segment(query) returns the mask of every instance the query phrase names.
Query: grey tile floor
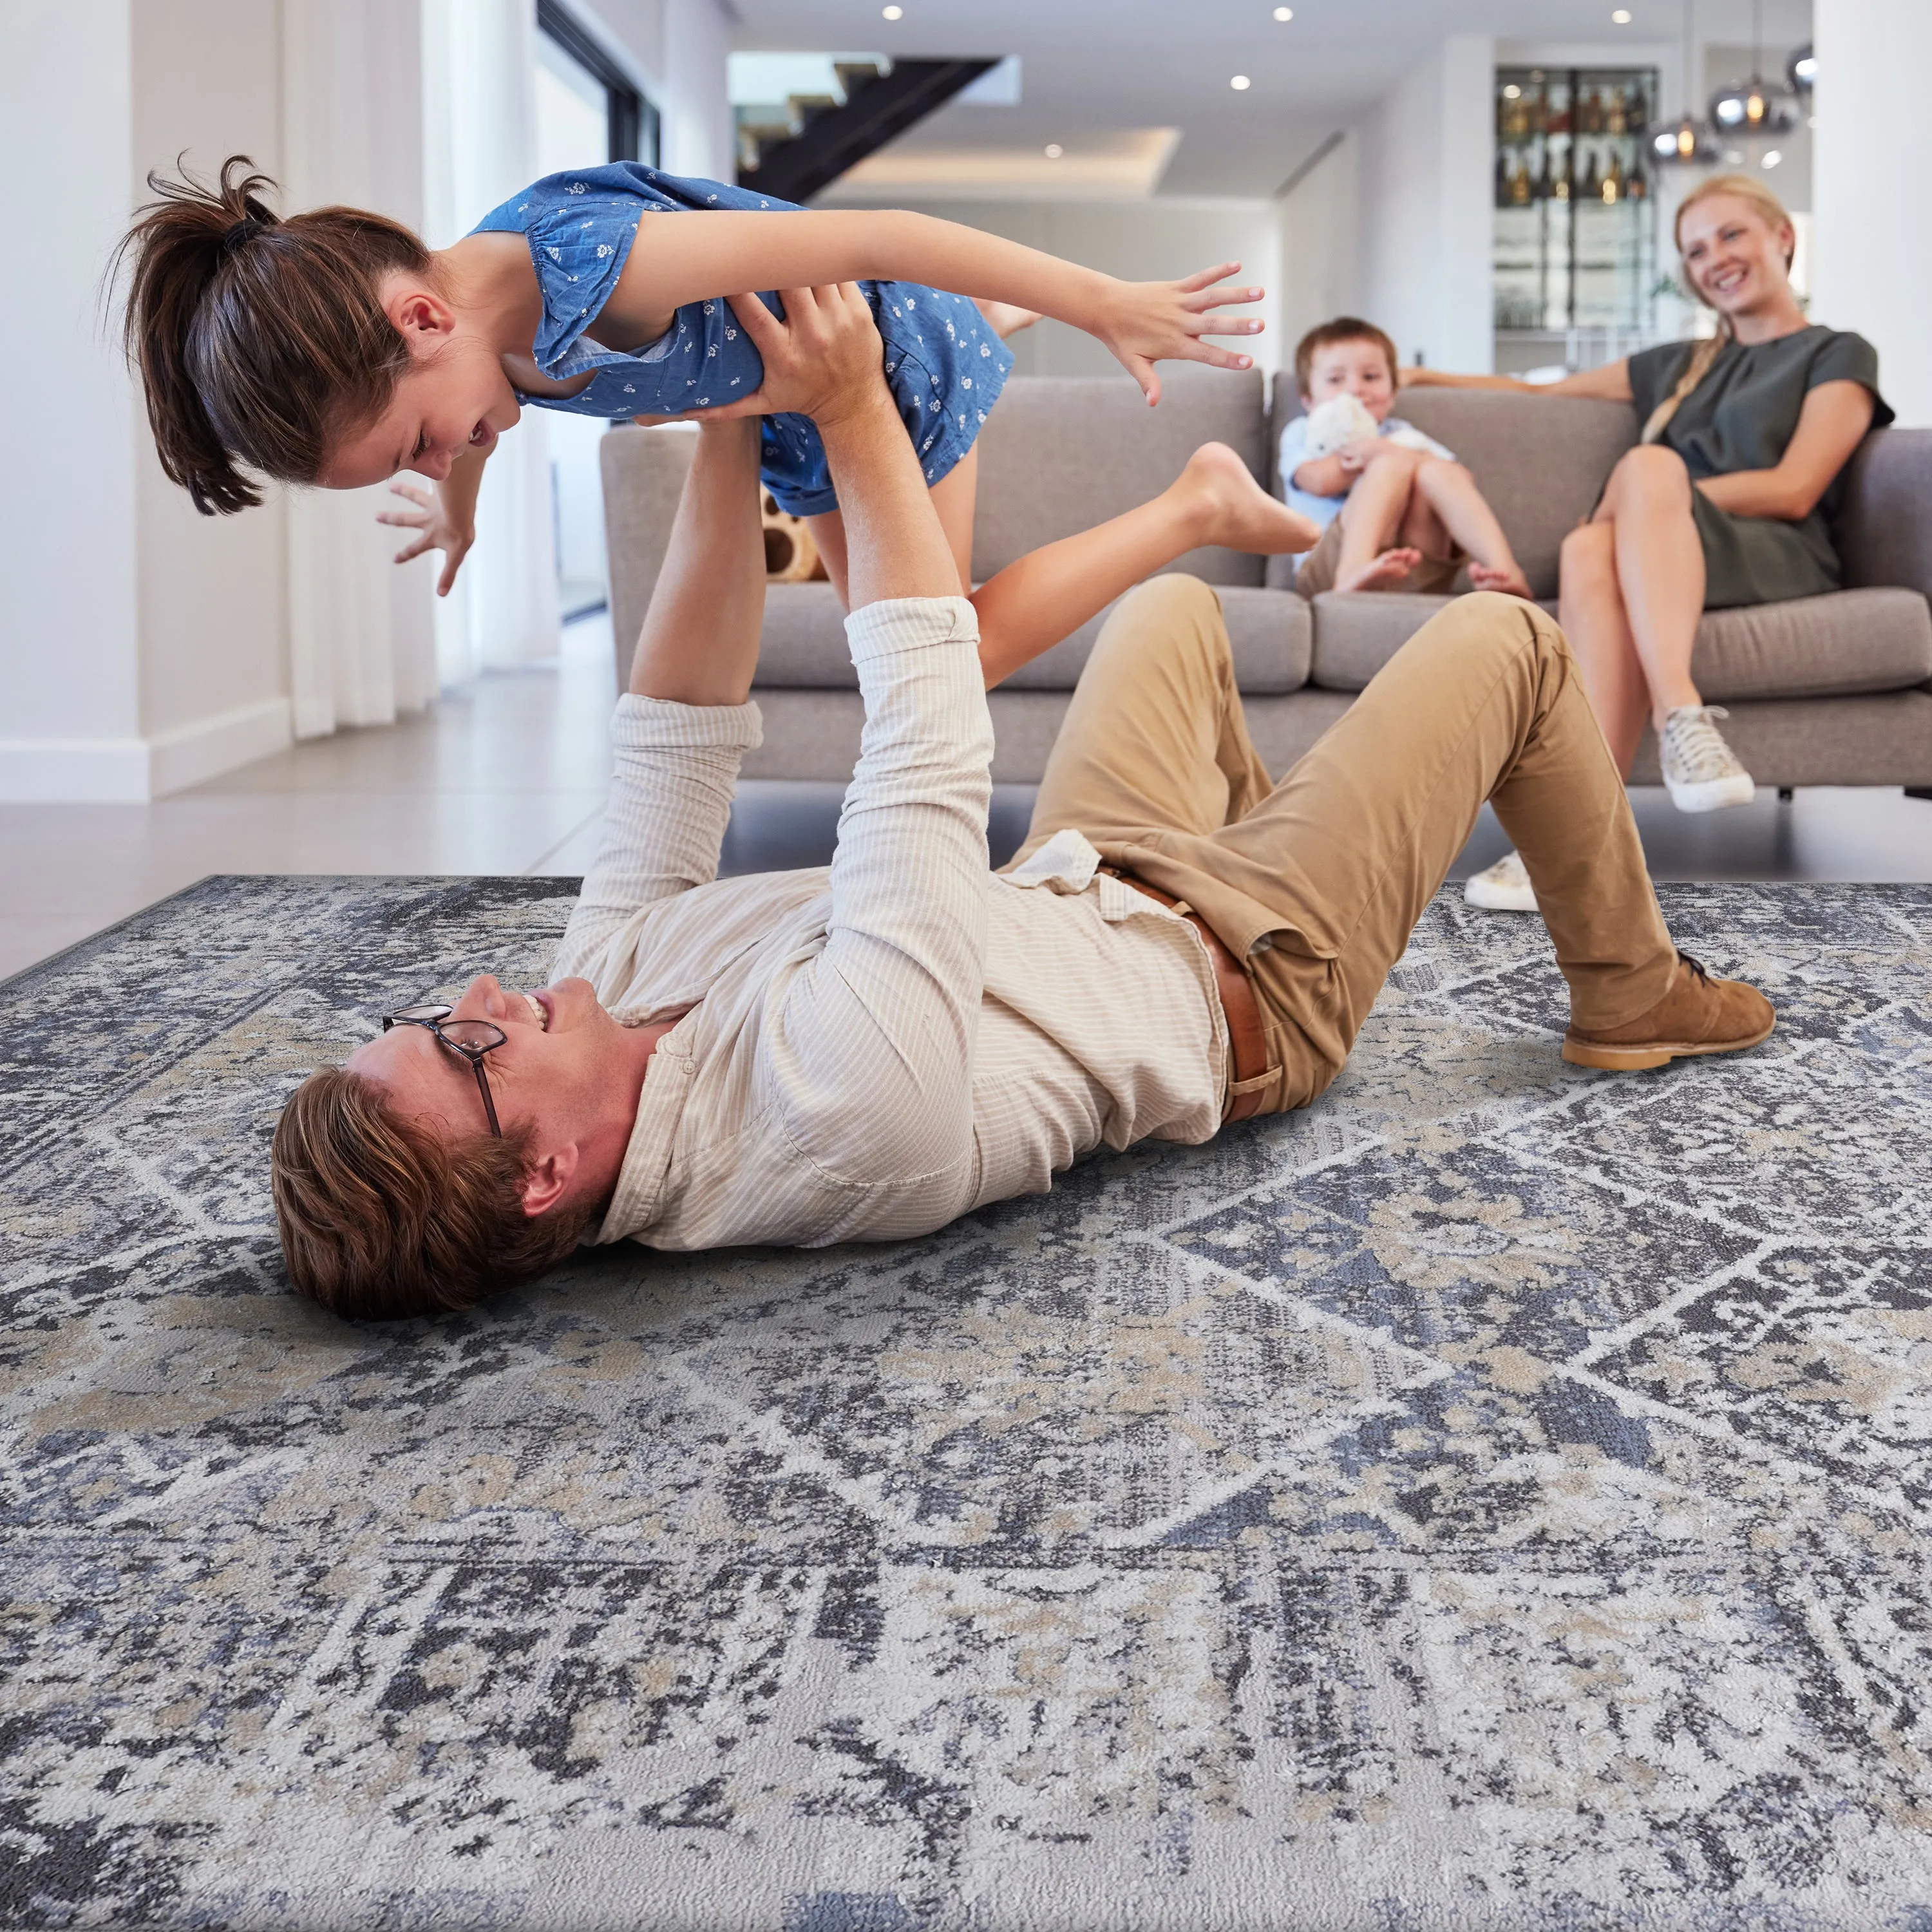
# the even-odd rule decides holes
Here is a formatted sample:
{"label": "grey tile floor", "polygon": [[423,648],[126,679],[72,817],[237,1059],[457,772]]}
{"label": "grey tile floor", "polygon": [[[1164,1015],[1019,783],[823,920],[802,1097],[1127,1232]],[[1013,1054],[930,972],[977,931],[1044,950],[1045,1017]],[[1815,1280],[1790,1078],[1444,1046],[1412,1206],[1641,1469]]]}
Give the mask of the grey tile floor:
{"label": "grey tile floor", "polygon": [[[202,785],[146,806],[0,806],[0,979],[14,973],[212,872],[580,874],[590,860],[610,766],[605,728],[614,694],[608,620],[597,615],[569,626],[557,660],[486,675],[416,718],[303,743]],[[1660,792],[1640,790],[1633,797],[1654,874],[1660,879],[1932,880],[1932,805],[1891,792],[1820,789],[1784,804],[1767,794],[1746,809],[1693,818],[1676,813]],[[830,856],[841,788],[766,782],[743,787],[723,854],[726,871],[740,872],[822,862]],[[996,859],[1018,844],[1031,801],[1028,787],[998,787],[991,828]],[[1486,864],[1504,848],[1500,830],[1485,812],[1455,876]]]}

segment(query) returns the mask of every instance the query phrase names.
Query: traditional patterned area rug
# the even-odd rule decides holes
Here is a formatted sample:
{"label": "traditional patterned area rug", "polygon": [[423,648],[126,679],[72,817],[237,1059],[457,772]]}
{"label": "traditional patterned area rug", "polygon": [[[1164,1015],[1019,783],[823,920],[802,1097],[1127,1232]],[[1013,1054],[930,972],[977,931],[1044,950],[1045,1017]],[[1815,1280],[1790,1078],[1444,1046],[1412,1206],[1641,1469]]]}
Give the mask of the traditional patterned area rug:
{"label": "traditional patterned area rug", "polygon": [[265,1152],[279,1100],[304,1070],[367,1034],[377,1012],[490,968],[538,977],[569,904],[562,881],[219,880],[206,883],[0,989],[4,1664],[0,1688],[0,1916],[9,1926],[691,1928],[692,1932],[1264,1932],[1267,1930],[1932,1927],[1932,888],[1700,887],[1666,891],[1682,942],[1773,993],[1781,1028],[1750,1056],[1616,1078],[1562,1066],[1561,986],[1536,922],[1433,908],[1339,1084],[1307,1114],[1090,1162],[1058,1186],[905,1246],[665,1259],[638,1249],[588,1256],[522,1296],[458,1318],[377,1328],[339,1324],[286,1294],[270,1228]]}

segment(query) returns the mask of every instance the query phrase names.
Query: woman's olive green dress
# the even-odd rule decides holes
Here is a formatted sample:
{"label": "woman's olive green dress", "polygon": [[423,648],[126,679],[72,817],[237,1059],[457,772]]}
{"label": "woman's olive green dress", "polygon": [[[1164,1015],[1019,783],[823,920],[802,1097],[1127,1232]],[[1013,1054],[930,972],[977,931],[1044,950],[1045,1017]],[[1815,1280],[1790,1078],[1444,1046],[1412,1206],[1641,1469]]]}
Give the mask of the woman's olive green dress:
{"label": "woman's olive green dress", "polygon": [[[1874,396],[1874,429],[1890,424],[1894,414],[1877,392],[1877,353],[1858,334],[1813,326],[1776,340],[1754,345],[1727,343],[1699,385],[1682,400],[1658,440],[1683,458],[1692,479],[1775,467],[1786,452],[1809,391],[1823,382],[1847,380],[1860,382]],[[1842,468],[1808,516],[1796,522],[1729,513],[1694,489],[1691,502],[1708,572],[1705,608],[1715,609],[1816,596],[1840,588],[1842,572],[1832,533],[1845,488]],[[1630,382],[1640,424],[1670,394],[1696,345],[1682,341],[1640,352],[1628,358]]]}

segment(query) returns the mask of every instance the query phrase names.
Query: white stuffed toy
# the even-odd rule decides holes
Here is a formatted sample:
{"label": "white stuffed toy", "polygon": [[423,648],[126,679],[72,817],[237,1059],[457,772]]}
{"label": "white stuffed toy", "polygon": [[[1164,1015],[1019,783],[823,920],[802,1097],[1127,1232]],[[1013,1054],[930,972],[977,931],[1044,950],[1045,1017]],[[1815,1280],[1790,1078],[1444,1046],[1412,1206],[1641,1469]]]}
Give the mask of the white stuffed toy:
{"label": "white stuffed toy", "polygon": [[[1307,414],[1305,446],[1308,459],[1316,460],[1335,454],[1356,440],[1376,439],[1381,429],[1364,404],[1353,395],[1343,393],[1328,398]],[[1401,446],[1428,450],[1432,446],[1420,433],[1405,425],[1389,433],[1384,440]]]}

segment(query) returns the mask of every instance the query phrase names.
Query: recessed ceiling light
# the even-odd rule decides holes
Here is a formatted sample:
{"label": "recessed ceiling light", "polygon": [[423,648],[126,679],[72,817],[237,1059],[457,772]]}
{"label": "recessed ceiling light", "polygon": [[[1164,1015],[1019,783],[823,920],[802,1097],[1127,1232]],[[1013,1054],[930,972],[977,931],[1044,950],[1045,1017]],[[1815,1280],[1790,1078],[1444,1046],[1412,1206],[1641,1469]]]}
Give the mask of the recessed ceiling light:
{"label": "recessed ceiling light", "polygon": [[1612,23],[1619,26],[1625,26],[1631,23],[1632,14],[1628,10],[1621,8],[1613,10],[1610,16]]}
{"label": "recessed ceiling light", "polygon": [[1229,86],[1235,91],[1246,91],[1252,84],[1250,77],[1244,74],[1237,74],[1231,77]]}
{"label": "recessed ceiling light", "polygon": [[888,21],[898,21],[903,17],[903,8],[896,4],[888,4],[882,8],[882,16]]}
{"label": "recessed ceiling light", "polygon": [[1286,23],[1292,21],[1294,17],[1293,10],[1290,7],[1281,6],[1274,8],[1273,17],[1275,21],[1280,23]]}
{"label": "recessed ceiling light", "polygon": [[1774,169],[1780,164],[1783,158],[1781,150],[1772,149],[1765,153],[1761,158],[1761,166],[1766,170]]}
{"label": "recessed ceiling light", "polygon": [[1045,146],[1044,153],[1047,158],[1057,160],[1061,158],[1064,151],[1060,143],[1050,142]]}

